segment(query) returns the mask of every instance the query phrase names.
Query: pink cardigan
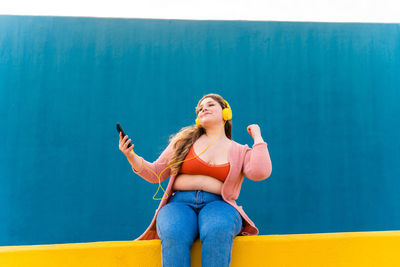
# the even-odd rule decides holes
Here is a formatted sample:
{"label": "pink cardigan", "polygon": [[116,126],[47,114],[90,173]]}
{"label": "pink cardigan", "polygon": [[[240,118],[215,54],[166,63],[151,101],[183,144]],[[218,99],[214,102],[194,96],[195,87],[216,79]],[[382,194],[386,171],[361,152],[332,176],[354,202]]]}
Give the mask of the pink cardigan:
{"label": "pink cardigan", "polygon": [[[255,225],[246,214],[241,206],[238,206],[235,201],[238,197],[241,189],[241,185],[245,176],[254,181],[260,181],[269,177],[272,171],[272,167],[269,153],[266,142],[254,144],[252,150],[246,145],[242,145],[232,140],[232,145],[229,152],[228,159],[230,166],[230,170],[226,179],[222,186],[221,195],[224,200],[238,210],[243,219],[243,227],[238,235],[257,235],[259,232]],[[160,177],[162,183],[170,174],[170,168],[163,170],[168,166],[168,159],[172,152],[172,141],[161,154],[157,160],[151,163],[139,157],[144,164],[158,174],[164,170]],[[150,224],[145,232],[135,240],[144,240],[159,239],[156,229],[156,218],[159,210],[169,201],[165,198],[160,203]],[[141,165],[137,172],[132,166],[132,171],[151,183],[158,183],[158,178],[148,169]],[[175,179],[177,175],[171,175],[166,191],[169,197],[172,193],[172,187]]]}

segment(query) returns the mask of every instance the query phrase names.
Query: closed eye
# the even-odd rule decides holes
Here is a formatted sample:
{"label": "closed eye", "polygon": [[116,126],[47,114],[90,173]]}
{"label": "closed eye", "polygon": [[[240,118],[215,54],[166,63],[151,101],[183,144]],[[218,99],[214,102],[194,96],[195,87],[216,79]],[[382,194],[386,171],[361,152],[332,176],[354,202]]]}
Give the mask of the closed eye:
{"label": "closed eye", "polygon": [[[210,104],[209,106],[214,106],[214,104]],[[201,111],[203,109],[201,108],[198,110]]]}

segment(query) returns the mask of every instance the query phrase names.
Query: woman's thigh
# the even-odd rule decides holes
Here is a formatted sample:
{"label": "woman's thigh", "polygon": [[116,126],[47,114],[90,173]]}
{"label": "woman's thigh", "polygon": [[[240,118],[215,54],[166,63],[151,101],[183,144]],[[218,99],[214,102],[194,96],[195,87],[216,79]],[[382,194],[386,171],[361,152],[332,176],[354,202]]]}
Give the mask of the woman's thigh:
{"label": "woman's thigh", "polygon": [[240,214],[234,207],[222,200],[218,200],[209,203],[203,207],[199,213],[198,218],[199,230],[200,238],[202,242],[206,236],[210,234],[223,235],[229,237],[233,237],[237,235],[240,231],[242,227],[242,219]]}
{"label": "woman's thigh", "polygon": [[159,210],[156,220],[156,226],[157,232],[161,240],[167,239],[172,241],[173,240],[181,241],[191,243],[194,241],[198,234],[198,230],[197,215],[194,210],[183,202],[173,202],[167,204]]}

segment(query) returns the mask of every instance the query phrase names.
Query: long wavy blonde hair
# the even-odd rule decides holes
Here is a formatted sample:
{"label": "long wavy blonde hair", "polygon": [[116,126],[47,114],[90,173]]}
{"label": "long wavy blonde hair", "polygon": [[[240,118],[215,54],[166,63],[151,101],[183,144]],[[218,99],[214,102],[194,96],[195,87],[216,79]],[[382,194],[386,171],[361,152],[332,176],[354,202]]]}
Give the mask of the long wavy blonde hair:
{"label": "long wavy blonde hair", "polygon": [[[198,127],[194,124],[189,126],[183,127],[178,133],[174,134],[169,137],[169,142],[173,142],[173,152],[171,157],[169,160],[168,165],[170,165],[179,162],[181,162],[172,166],[171,167],[171,175],[178,174],[179,171],[183,162],[180,161],[183,161],[188,153],[191,147],[199,137],[206,133],[205,129],[202,126]],[[201,101],[206,98],[209,97],[213,99],[218,102],[223,109],[227,107],[223,99],[220,95],[212,93],[205,95],[199,100],[195,110],[197,117],[198,115]],[[228,120],[225,124],[224,128],[226,136],[230,139],[232,139],[232,120]]]}

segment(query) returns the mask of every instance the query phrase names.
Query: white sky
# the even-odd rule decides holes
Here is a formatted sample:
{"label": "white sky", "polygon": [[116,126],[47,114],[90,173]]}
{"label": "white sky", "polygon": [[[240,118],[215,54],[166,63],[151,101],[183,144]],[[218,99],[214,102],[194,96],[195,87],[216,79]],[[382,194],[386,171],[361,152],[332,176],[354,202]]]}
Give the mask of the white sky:
{"label": "white sky", "polygon": [[369,22],[400,23],[400,0],[279,0],[158,0],[95,0],[0,0],[0,15],[37,15],[60,16],[99,17],[144,18],[211,20],[253,20],[276,21],[312,21],[335,22]]}

